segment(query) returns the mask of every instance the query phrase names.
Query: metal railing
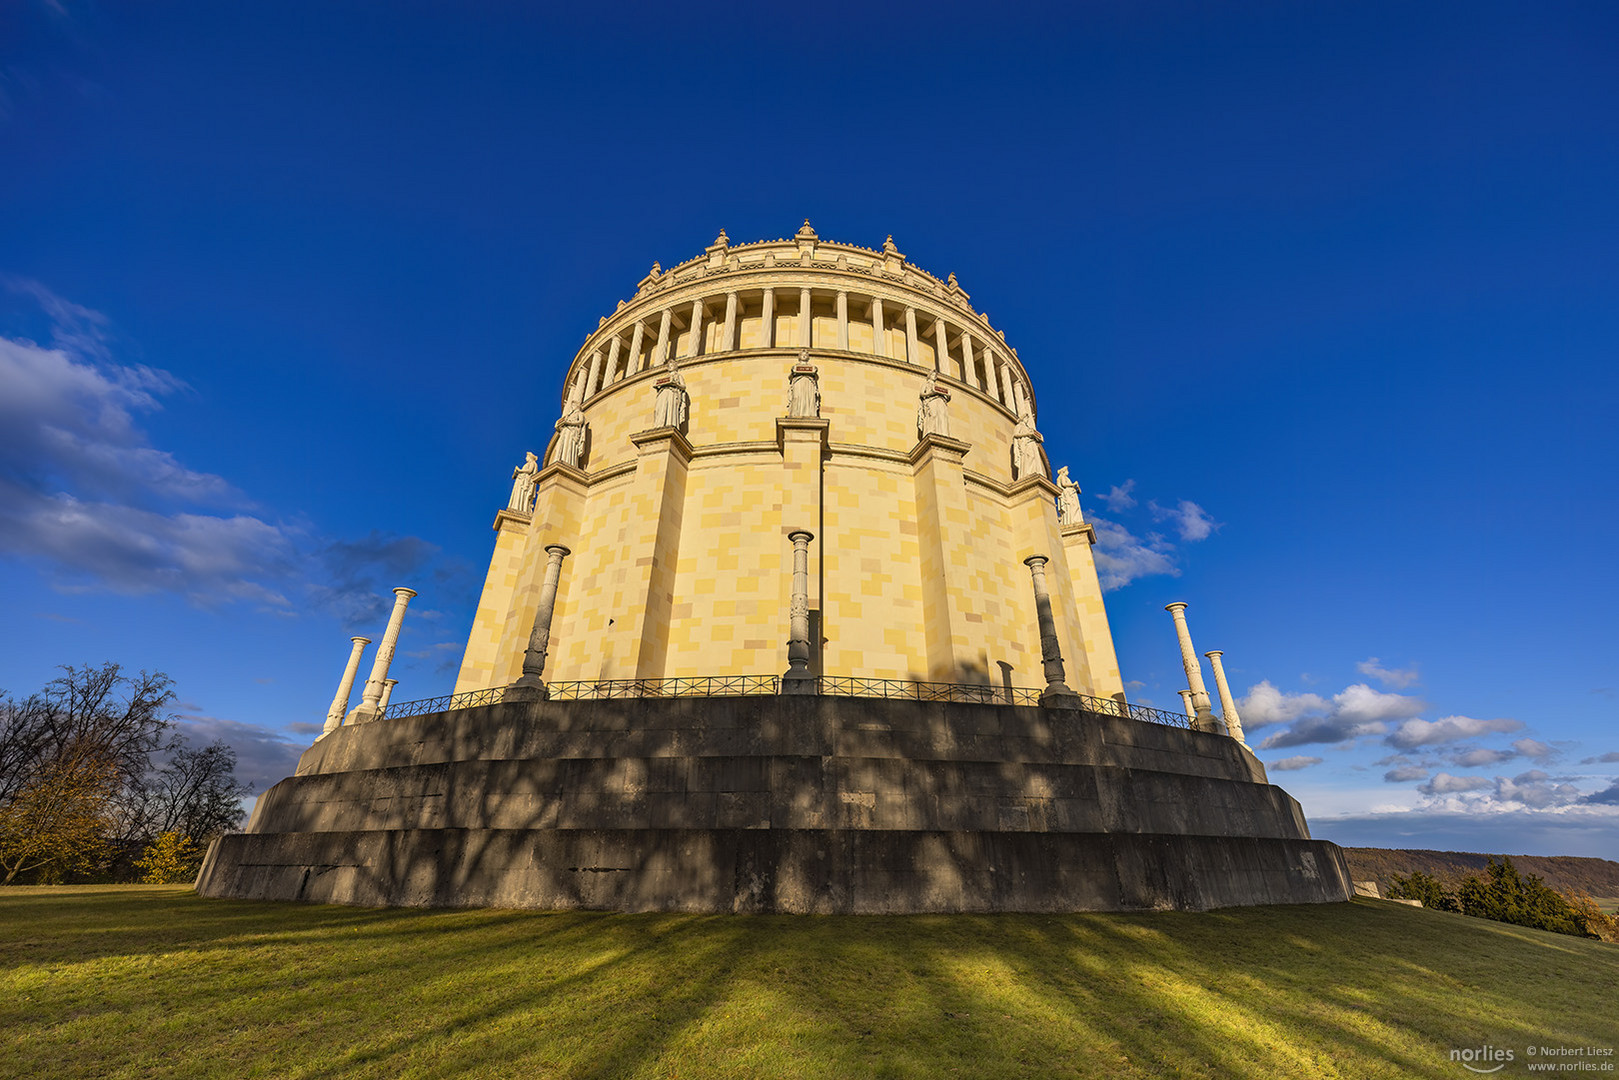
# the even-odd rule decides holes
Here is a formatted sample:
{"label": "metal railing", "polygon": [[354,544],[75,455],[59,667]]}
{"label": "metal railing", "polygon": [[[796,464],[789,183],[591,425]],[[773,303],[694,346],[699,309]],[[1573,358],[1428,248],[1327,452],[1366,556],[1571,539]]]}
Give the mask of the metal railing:
{"label": "metal railing", "polygon": [[[782,678],[772,675],[735,675],[680,678],[548,682],[547,688],[550,700],[599,700],[698,697],[762,696],[780,694]],[[1042,691],[1034,688],[835,676],[819,676],[815,693],[830,696],[1026,706],[1038,705]],[[507,688],[496,687],[464,693],[390,704],[378,719],[393,719],[491,704],[502,701]],[[1075,694],[1083,711],[1178,727],[1190,727],[1191,719],[1182,713],[1104,698]]]}

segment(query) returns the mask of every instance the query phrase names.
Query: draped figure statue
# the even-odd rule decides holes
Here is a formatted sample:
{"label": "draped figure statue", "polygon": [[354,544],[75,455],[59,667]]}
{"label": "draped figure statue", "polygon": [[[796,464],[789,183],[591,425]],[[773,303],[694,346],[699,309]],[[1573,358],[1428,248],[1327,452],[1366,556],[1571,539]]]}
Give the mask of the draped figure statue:
{"label": "draped figure statue", "polygon": [[917,415],[918,438],[931,434],[949,437],[947,408],[950,395],[948,390],[938,384],[938,371],[931,371],[928,376],[925,385],[919,395],[920,403]]}
{"label": "draped figure statue", "polygon": [[1036,429],[1032,411],[1026,410],[1019,419],[1013,431],[1013,455],[1014,477],[1019,479],[1033,475],[1048,475],[1040,450],[1043,437]]}
{"label": "draped figure statue", "polygon": [[683,431],[688,418],[689,402],[685,380],[678,370],[674,357],[670,355],[665,364],[665,373],[654,382],[656,395],[654,409],[653,427],[673,427]]}
{"label": "draped figure statue", "polygon": [[1084,524],[1079,500],[1080,486],[1070,478],[1068,465],[1058,469],[1057,484],[1059,488],[1058,503],[1059,525],[1071,525]]}
{"label": "draped figure statue", "polygon": [[526,514],[531,512],[539,466],[536,454],[528,451],[524,464],[515,468],[512,475],[513,483],[508,505],[508,509]]}

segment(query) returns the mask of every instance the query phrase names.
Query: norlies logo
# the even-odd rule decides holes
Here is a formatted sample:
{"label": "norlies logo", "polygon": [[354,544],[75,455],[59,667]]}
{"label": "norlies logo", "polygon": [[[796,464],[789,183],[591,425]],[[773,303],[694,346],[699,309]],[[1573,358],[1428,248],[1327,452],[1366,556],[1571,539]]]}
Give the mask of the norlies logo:
{"label": "norlies logo", "polygon": [[1461,1064],[1466,1068],[1477,1073],[1494,1073],[1499,1071],[1515,1058],[1513,1050],[1486,1045],[1478,1048],[1452,1049],[1450,1053],[1450,1060]]}

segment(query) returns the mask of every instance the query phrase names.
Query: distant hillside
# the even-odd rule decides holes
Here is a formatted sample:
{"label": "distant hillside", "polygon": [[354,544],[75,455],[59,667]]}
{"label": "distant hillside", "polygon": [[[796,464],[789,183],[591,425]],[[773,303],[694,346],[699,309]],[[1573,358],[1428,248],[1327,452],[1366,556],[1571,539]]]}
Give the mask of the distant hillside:
{"label": "distant hillside", "polygon": [[[1482,874],[1488,855],[1479,853],[1345,847],[1345,852],[1353,881],[1376,880],[1386,891],[1392,875],[1420,871],[1451,885],[1470,874]],[[1514,864],[1522,873],[1538,875],[1552,888],[1565,893],[1584,892],[1596,897],[1619,897],[1619,862],[1591,857],[1510,855]]]}

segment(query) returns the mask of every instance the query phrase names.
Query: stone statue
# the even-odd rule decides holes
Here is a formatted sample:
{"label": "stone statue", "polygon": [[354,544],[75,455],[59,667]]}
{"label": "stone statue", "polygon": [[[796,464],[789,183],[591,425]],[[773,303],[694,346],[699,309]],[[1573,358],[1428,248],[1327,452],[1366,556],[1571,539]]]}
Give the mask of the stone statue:
{"label": "stone statue", "polygon": [[820,417],[821,396],[818,386],[818,371],[809,363],[809,350],[801,350],[797,364],[789,371],[789,389],[787,412],[789,418]]}
{"label": "stone statue", "polygon": [[1013,453],[1014,477],[1019,479],[1033,475],[1048,476],[1042,457],[1040,447],[1044,437],[1036,430],[1032,411],[1025,411],[1018,421],[1013,432]]}
{"label": "stone statue", "polygon": [[1063,466],[1058,469],[1057,484],[1059,488],[1058,503],[1058,516],[1060,525],[1073,525],[1084,524],[1079,500],[1080,486],[1070,478],[1068,466]]}
{"label": "stone statue", "polygon": [[654,386],[656,394],[653,423],[653,427],[673,427],[684,431],[688,416],[688,397],[685,380],[678,370],[675,359],[671,354],[666,360],[665,373],[656,380]]}
{"label": "stone statue", "polygon": [[554,461],[577,468],[583,453],[587,423],[579,403],[575,398],[570,397],[561,416],[555,425],[557,443]]}
{"label": "stone statue", "polygon": [[928,376],[924,387],[919,396],[920,404],[917,415],[918,438],[931,434],[949,436],[948,426],[947,407],[950,395],[947,389],[938,385],[938,371],[931,371]]}
{"label": "stone statue", "polygon": [[537,456],[532,452],[527,452],[524,464],[514,469],[512,476],[513,485],[507,509],[526,514],[530,513],[535,493],[535,486],[539,468]]}

